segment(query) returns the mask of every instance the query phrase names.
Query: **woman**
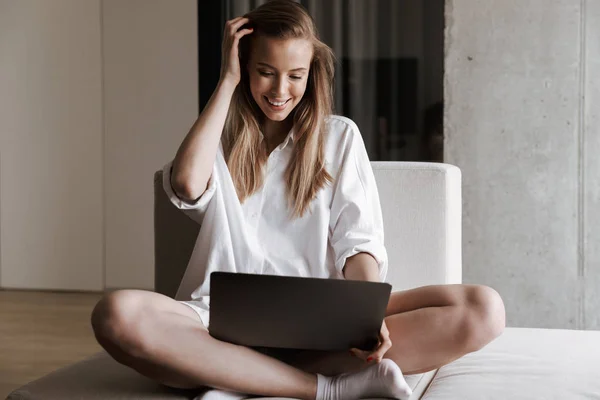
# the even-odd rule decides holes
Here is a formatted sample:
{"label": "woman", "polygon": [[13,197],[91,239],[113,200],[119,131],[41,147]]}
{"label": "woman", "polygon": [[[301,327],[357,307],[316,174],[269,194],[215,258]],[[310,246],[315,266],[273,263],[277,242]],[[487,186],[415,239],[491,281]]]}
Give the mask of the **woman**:
{"label": "woman", "polygon": [[242,17],[227,22],[224,35],[221,77],[212,97],[182,143],[173,161],[164,168],[165,189],[172,202],[202,224],[195,248],[177,297],[189,300],[180,302],[153,292],[130,290],[115,291],[101,299],[91,317],[97,340],[116,360],[163,384],[180,388],[207,386],[236,392],[306,399],[353,399],[371,396],[403,398],[411,393],[402,375],[431,370],[480,348],[500,334],[504,326],[504,307],[498,294],[488,287],[472,285],[429,286],[391,294],[377,349],[367,352],[355,349],[342,353],[302,352],[279,358],[252,349],[216,340],[208,334],[209,276],[214,270],[376,281],[385,279],[388,259],[383,244],[383,226],[376,186],[361,136],[355,124],[347,118],[331,116],[334,61],[331,49],[319,40],[312,18],[294,1],[273,0]]}

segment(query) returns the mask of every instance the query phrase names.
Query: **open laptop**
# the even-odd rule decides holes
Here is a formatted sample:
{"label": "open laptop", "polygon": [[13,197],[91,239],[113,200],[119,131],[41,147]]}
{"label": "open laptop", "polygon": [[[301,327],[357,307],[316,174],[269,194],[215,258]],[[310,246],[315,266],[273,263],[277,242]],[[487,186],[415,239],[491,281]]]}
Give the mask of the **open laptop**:
{"label": "open laptop", "polygon": [[213,272],[211,276],[210,293],[210,318],[209,333],[217,339],[250,347],[264,347],[321,350],[345,350],[354,347],[370,351],[377,345],[379,333],[391,292],[391,285],[387,283],[279,276],[221,272]]}

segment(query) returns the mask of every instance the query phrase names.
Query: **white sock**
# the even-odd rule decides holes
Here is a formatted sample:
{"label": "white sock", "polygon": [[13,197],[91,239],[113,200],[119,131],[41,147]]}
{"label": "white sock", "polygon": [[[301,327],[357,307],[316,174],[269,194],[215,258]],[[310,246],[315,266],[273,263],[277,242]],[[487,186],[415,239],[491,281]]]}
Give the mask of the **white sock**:
{"label": "white sock", "polygon": [[332,377],[327,377],[317,374],[317,393],[316,400],[347,400],[376,397],[392,398],[397,399],[407,399],[413,392],[406,382],[400,369],[396,363],[388,359],[384,359],[379,363],[366,368],[358,372],[349,374],[344,374]]}
{"label": "white sock", "polygon": [[194,398],[194,400],[238,400],[245,399],[249,396],[241,393],[220,390],[216,389],[211,389]]}

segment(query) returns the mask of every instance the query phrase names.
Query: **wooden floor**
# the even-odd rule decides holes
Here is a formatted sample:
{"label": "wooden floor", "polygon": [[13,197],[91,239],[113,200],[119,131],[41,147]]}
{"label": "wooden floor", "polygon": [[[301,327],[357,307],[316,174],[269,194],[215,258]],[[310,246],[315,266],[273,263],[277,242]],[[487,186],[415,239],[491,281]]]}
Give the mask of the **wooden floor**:
{"label": "wooden floor", "polygon": [[90,323],[91,310],[102,295],[98,293],[78,293],[0,290],[0,399],[4,399],[11,391],[28,382],[61,367],[82,359],[101,350],[94,338]]}

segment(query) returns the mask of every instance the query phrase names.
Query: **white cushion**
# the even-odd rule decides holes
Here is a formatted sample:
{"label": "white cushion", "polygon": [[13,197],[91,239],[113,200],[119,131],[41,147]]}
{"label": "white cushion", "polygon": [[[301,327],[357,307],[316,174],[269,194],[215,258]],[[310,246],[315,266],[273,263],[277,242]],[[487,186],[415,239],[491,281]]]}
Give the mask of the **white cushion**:
{"label": "white cushion", "polygon": [[478,352],[469,354],[439,369],[430,386],[422,398],[424,400],[485,399],[489,400],[524,399],[561,399],[570,400],[600,398],[600,331],[586,331],[547,329],[507,328],[501,336]]}
{"label": "white cushion", "polygon": [[393,285],[394,291],[435,284],[461,283],[462,262],[461,257],[461,219],[462,215],[461,184],[461,173],[459,168],[448,164],[415,162],[371,162],[378,189],[384,222],[385,244],[389,261],[389,269],[386,281]]}

